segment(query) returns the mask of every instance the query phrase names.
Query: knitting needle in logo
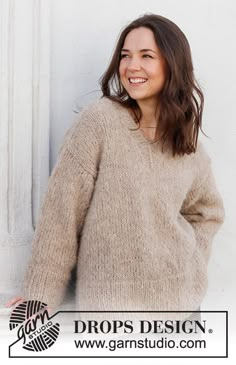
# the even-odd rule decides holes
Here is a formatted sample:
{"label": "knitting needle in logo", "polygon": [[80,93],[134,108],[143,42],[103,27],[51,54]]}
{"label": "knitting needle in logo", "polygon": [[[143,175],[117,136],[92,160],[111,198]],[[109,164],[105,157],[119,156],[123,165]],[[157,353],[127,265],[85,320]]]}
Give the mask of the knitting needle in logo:
{"label": "knitting needle in logo", "polygon": [[28,301],[25,301],[18,305],[14,309],[11,314],[9,325],[11,331],[18,326],[17,334],[18,340],[23,340],[23,348],[27,350],[36,352],[45,350],[52,346],[56,341],[59,335],[60,327],[58,323],[53,324],[53,323],[49,316],[47,309],[47,304],[39,301],[32,300]]}

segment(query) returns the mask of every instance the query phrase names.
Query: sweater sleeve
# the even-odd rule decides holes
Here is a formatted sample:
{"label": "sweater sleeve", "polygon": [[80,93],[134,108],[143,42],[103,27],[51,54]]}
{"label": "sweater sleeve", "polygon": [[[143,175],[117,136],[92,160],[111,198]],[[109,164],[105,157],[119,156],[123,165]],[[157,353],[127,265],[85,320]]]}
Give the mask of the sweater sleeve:
{"label": "sweater sleeve", "polygon": [[23,298],[39,300],[46,302],[50,307],[55,308],[62,302],[70,276],[71,271],[77,261],[78,247],[78,237],[81,231],[92,196],[95,184],[96,176],[96,172],[98,168],[100,144],[95,124],[91,126],[92,121],[87,113],[83,113],[80,117],[69,130],[66,135],[64,143],[60,151],[58,160],[50,178],[37,225],[32,246],[32,253],[23,284]]}
{"label": "sweater sleeve", "polygon": [[210,257],[212,241],[224,220],[224,208],[222,199],[217,189],[214,176],[212,171],[210,159],[209,159],[200,182],[198,180],[198,186],[195,186],[187,195],[180,212],[184,217],[193,227],[198,247],[201,251],[207,263]]}

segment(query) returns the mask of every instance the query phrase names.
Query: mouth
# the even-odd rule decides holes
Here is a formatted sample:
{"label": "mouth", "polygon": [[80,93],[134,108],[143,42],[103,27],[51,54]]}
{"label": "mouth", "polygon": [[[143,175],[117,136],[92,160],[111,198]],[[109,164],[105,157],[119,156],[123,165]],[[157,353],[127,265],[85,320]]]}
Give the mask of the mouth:
{"label": "mouth", "polygon": [[146,82],[147,82],[148,79],[144,78],[139,78],[135,77],[137,78],[128,78],[130,84],[134,84],[137,85],[142,84]]}

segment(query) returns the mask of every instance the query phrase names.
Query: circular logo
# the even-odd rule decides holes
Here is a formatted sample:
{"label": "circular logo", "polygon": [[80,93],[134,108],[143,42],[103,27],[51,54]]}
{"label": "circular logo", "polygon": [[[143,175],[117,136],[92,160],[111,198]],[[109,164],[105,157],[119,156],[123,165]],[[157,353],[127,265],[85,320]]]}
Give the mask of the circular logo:
{"label": "circular logo", "polygon": [[25,301],[16,306],[12,312],[10,317],[9,326],[10,330],[12,330],[18,326],[17,335],[19,340],[23,340],[23,348],[27,350],[36,352],[45,350],[52,346],[56,341],[59,335],[60,329],[60,325],[57,323],[53,323],[49,316],[47,309],[47,304],[39,301],[32,300],[28,301]]}

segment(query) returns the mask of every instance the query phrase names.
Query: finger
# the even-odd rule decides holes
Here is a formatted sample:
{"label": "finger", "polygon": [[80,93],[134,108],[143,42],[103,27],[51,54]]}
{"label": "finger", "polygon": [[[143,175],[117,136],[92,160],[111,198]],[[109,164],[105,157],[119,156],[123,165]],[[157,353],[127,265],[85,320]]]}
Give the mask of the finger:
{"label": "finger", "polygon": [[15,304],[21,301],[21,302],[24,301],[23,297],[17,296],[19,297],[16,297],[10,300],[10,301],[5,304],[5,307],[10,307]]}
{"label": "finger", "polygon": [[25,299],[23,298],[19,300],[14,304],[14,309],[19,305],[25,301]]}

